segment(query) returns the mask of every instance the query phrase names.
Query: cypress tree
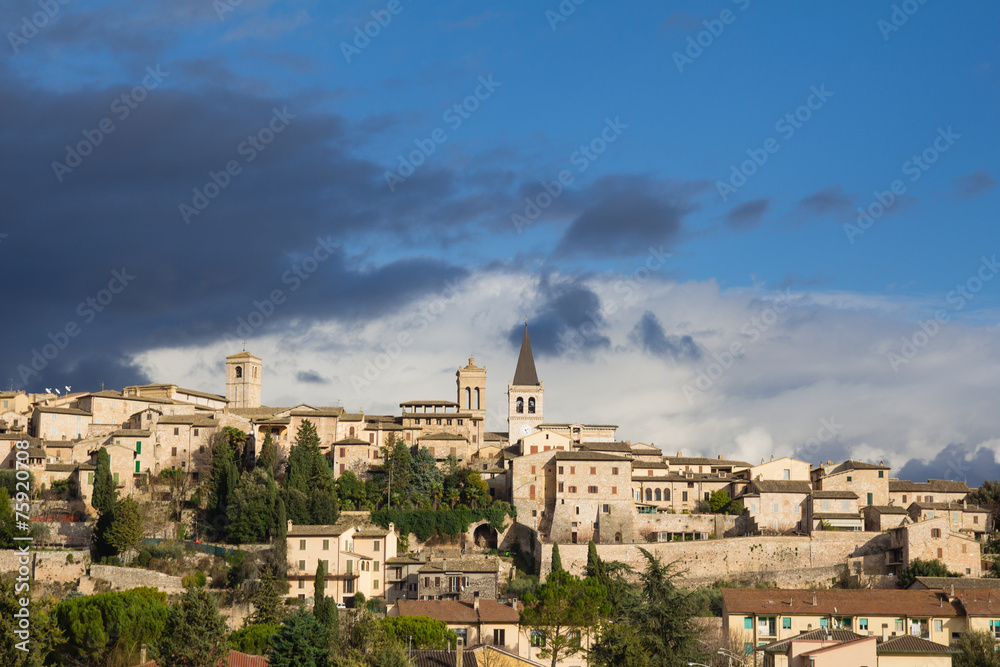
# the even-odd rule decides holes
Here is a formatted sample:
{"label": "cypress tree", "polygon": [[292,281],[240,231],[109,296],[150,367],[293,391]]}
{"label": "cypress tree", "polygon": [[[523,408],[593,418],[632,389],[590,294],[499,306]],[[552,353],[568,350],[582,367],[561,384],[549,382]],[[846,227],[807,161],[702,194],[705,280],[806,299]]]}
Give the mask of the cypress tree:
{"label": "cypress tree", "polygon": [[563,569],[558,544],[554,544],[552,554],[551,570],[554,572],[562,571]]}
{"label": "cypress tree", "polygon": [[106,448],[101,447],[97,454],[96,468],[94,480],[94,487],[92,501],[92,506],[98,511],[99,515],[112,514],[117,498],[117,492],[110,469],[110,457]]}

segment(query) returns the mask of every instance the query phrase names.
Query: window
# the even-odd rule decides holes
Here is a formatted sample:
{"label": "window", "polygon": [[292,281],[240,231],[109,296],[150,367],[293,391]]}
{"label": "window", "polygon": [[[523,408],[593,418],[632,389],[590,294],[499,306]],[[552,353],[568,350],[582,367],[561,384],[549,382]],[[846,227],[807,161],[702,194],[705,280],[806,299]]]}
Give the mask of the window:
{"label": "window", "polygon": [[748,616],[749,617],[745,617],[744,622],[744,629],[748,630],[752,630],[753,628],[753,618]]}
{"label": "window", "polygon": [[436,421],[436,425],[442,425],[442,420],[441,418],[437,418]]}
{"label": "window", "polygon": [[528,401],[528,413],[533,414],[535,413],[535,400],[532,396]]}
{"label": "window", "polygon": [[[575,511],[575,512],[578,516],[580,513],[580,507],[578,506],[576,506]],[[574,525],[575,527],[575,522]]]}
{"label": "window", "polygon": [[560,475],[564,474],[564,467],[562,466],[558,466],[558,474]]}
{"label": "window", "polygon": [[304,539],[300,539],[299,542],[299,550],[306,550],[306,540]]}
{"label": "window", "polygon": [[596,475],[597,473],[597,468],[592,466],[590,469],[590,474],[592,475]]}
{"label": "window", "polygon": [[301,589],[305,588],[305,581],[301,579],[299,579],[298,582],[298,588]]}
{"label": "window", "polygon": [[577,487],[575,486],[569,486],[568,489],[569,493],[576,493],[577,491]]}
{"label": "window", "polygon": [[493,641],[494,645],[501,646],[505,646],[505,629],[494,629],[493,636]]}
{"label": "window", "polygon": [[306,569],[306,562],[304,559],[298,561],[298,568],[301,572],[302,571]]}
{"label": "window", "polygon": [[895,631],[898,632],[903,632],[904,630],[904,621],[901,619],[896,619],[895,622]]}
{"label": "window", "polygon": [[137,461],[135,463],[135,473],[140,473],[140,463],[141,462]]}
{"label": "window", "polygon": [[790,469],[784,469],[783,472],[783,479],[786,480],[790,480]]}
{"label": "window", "polygon": [[773,506],[773,513],[777,514],[778,512],[779,514],[779,505],[778,503],[774,503]]}
{"label": "window", "polygon": [[943,558],[943,550],[942,548],[938,548],[937,551],[937,558],[939,559]]}
{"label": "window", "polygon": [[753,652],[753,644],[747,641],[744,645],[744,654],[748,656],[750,656]]}
{"label": "window", "polygon": [[136,454],[141,454],[142,446],[142,445],[141,441],[137,441],[136,444]]}
{"label": "window", "polygon": [[179,435],[179,427],[174,427],[174,434],[175,436]]}
{"label": "window", "polygon": [[852,476],[847,476],[846,480],[848,483],[852,482]]}
{"label": "window", "polygon": [[114,485],[117,486],[119,485],[119,473],[115,472],[113,476],[114,478]]}
{"label": "window", "polygon": [[617,495],[617,488],[616,486],[612,486],[612,495]]}
{"label": "window", "polygon": [[570,469],[570,473],[571,475],[575,474],[575,466],[571,466]]}
{"label": "window", "polygon": [[374,444],[375,435],[374,433],[370,433],[369,436],[369,442],[370,444]]}
{"label": "window", "polygon": [[198,428],[194,428],[193,430],[193,434],[194,436],[198,436],[199,434],[199,430]]}
{"label": "window", "polygon": [[373,546],[373,551],[375,552],[379,552],[380,550],[380,542],[376,541]]}
{"label": "window", "polygon": [[430,587],[430,578],[426,576],[425,577],[425,587]]}
{"label": "window", "polygon": [[844,500],[843,502],[842,500],[842,510],[846,512],[849,511],[849,502],[848,500]]}
{"label": "window", "polygon": [[329,539],[323,539],[322,542],[322,550],[329,550]]}
{"label": "window", "polygon": [[529,499],[535,499],[536,489],[535,485],[530,485],[529,488]]}
{"label": "window", "polygon": [[941,620],[934,620],[934,632],[938,633],[943,632],[943,621]]}
{"label": "window", "polygon": [[990,620],[989,623],[990,631],[994,636],[995,638],[1000,639],[1000,620]]}
{"label": "window", "polygon": [[973,518],[973,522],[974,524],[978,524],[979,515],[974,515]]}
{"label": "window", "polygon": [[904,494],[902,497],[902,504],[904,504],[904,506],[907,502],[907,495]]}
{"label": "window", "polygon": [[540,648],[545,646],[545,635],[544,631],[535,630],[531,630],[530,637],[530,642],[531,646]]}
{"label": "window", "polygon": [[884,478],[884,472],[883,470],[879,470],[878,473],[878,478]]}
{"label": "window", "polygon": [[531,466],[531,474],[534,475],[536,474],[536,466]]}
{"label": "window", "polygon": [[325,572],[329,572],[330,571],[329,566],[329,561],[325,559],[319,559],[318,563],[323,565],[323,568]]}
{"label": "window", "polygon": [[610,505],[608,504],[603,504],[603,508],[602,508],[604,513],[610,513]]}
{"label": "window", "polygon": [[612,473],[613,475],[617,475],[619,474],[619,470],[618,467],[613,467],[612,469]]}
{"label": "window", "polygon": [[519,397],[516,400],[516,404],[515,411],[520,414],[524,412],[524,402],[523,398]]}
{"label": "window", "polygon": [[373,564],[373,570],[376,572],[380,571],[380,561],[374,561]]}
{"label": "window", "polygon": [[859,618],[858,627],[859,631],[868,631],[868,618]]}
{"label": "window", "polygon": [[688,500],[688,493],[689,492],[686,491],[682,492],[682,500],[683,502],[687,502]]}
{"label": "window", "polygon": [[[457,425],[461,426],[464,424],[464,420],[462,419],[457,419]],[[473,442],[475,442],[475,435],[474,438]]]}
{"label": "window", "polygon": [[783,617],[782,620],[782,629],[791,629],[791,618],[789,617]]}
{"label": "window", "polygon": [[536,445],[532,445],[530,448],[530,452],[531,454],[535,454],[538,453],[538,448]]}
{"label": "window", "polygon": [[593,494],[597,494],[598,490],[597,486],[588,486],[588,493]]}
{"label": "window", "polygon": [[[652,502],[653,498],[653,490],[647,488],[645,491],[645,498],[646,502]],[[657,492],[659,492],[658,489]]]}
{"label": "window", "polygon": [[243,377],[243,370],[241,366],[236,366],[235,369],[235,376],[238,380],[239,379]]}
{"label": "window", "polygon": [[954,522],[958,522],[959,520],[959,513],[957,512],[953,512],[952,515],[952,521]]}
{"label": "window", "polygon": [[177,449],[176,447],[172,447],[171,450],[171,456],[176,457],[177,455]]}
{"label": "window", "polygon": [[[656,489],[654,492],[655,496],[655,500],[658,502],[661,501],[661,493],[660,489]],[[647,490],[647,495],[649,494],[649,490]]]}
{"label": "window", "polygon": [[829,626],[829,619],[825,618],[821,618],[820,621],[820,626],[821,628],[825,628]]}
{"label": "window", "polygon": [[647,476],[653,476],[653,469],[652,471],[651,469],[647,471]]}
{"label": "window", "polygon": [[866,496],[866,501],[868,505],[872,505],[873,503],[873,494],[871,493],[867,493]]}
{"label": "window", "polygon": [[380,588],[379,580],[378,579],[374,579],[373,582],[373,588],[377,589]]}
{"label": "window", "polygon": [[822,500],[822,507],[823,511],[828,511],[830,508],[830,502],[831,501],[823,499],[825,500]]}
{"label": "window", "polygon": [[558,490],[561,494],[564,490],[564,483],[562,482],[558,482]]}
{"label": "window", "polygon": [[452,419],[447,419],[446,421],[446,425],[452,425],[453,421]]}
{"label": "window", "polygon": [[931,531],[931,537],[934,538],[940,538],[941,536],[941,530],[938,528],[932,528]]}

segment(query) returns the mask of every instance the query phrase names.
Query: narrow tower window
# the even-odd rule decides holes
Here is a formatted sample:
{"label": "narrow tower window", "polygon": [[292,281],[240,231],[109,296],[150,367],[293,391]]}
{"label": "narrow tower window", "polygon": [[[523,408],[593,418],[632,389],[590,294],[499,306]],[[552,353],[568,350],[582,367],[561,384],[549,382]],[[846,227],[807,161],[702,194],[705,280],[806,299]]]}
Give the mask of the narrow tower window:
{"label": "narrow tower window", "polygon": [[238,379],[243,377],[243,370],[241,366],[236,366],[235,369],[235,377]]}
{"label": "narrow tower window", "polygon": [[482,409],[481,406],[481,402],[480,389],[477,387],[475,390],[475,409],[478,410]]}
{"label": "narrow tower window", "polygon": [[528,401],[528,413],[533,414],[535,413],[535,398],[531,397]]}
{"label": "narrow tower window", "polygon": [[465,400],[466,406],[465,404],[466,409],[471,409],[471,391],[468,386],[465,391]]}
{"label": "narrow tower window", "polygon": [[516,412],[520,414],[524,412],[524,402],[523,398],[519,397],[518,397],[516,401]]}

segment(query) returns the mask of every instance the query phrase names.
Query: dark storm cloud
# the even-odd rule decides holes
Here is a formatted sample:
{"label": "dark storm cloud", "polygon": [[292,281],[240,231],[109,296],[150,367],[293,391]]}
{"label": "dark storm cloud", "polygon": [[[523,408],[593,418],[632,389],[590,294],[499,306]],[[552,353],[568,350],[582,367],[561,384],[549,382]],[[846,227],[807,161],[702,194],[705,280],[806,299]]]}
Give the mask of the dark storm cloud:
{"label": "dark storm cloud", "polygon": [[747,201],[734,207],[727,213],[726,222],[729,227],[736,230],[744,230],[756,227],[764,213],[767,211],[771,204],[771,200],[764,198]]}
{"label": "dark storm cloud", "polygon": [[965,198],[969,198],[977,196],[989,190],[995,186],[996,182],[991,172],[986,169],[981,169],[953,180],[956,195]]}
{"label": "dark storm cloud", "polygon": [[670,359],[677,362],[681,362],[700,359],[702,354],[701,348],[690,335],[679,336],[666,334],[661,323],[653,312],[647,310],[637,323],[629,335],[629,340],[640,347],[644,352],[663,359]]}
{"label": "dark storm cloud", "polygon": [[613,176],[600,179],[580,197],[586,202],[581,214],[574,219],[563,235],[556,252],[571,255],[626,256],[647,253],[649,247],[670,246],[681,236],[683,218],[696,209],[693,197],[701,188],[700,183],[682,184],[658,181],[638,176]]}
{"label": "dark storm cloud", "polygon": [[984,480],[1000,480],[1000,465],[991,449],[984,447],[974,451],[966,445],[953,443],[944,448],[931,460],[926,463],[917,459],[911,459],[892,476],[902,479],[917,481],[924,481],[931,478],[966,482],[969,487],[979,487]]}
{"label": "dark storm cloud", "polygon": [[823,217],[828,216],[841,217],[848,214],[852,211],[853,201],[851,197],[843,192],[841,186],[834,185],[815,192],[801,199],[797,204],[796,211],[802,217]]}
{"label": "dark storm cloud", "polygon": [[320,384],[328,384],[329,380],[325,378],[317,372],[313,370],[307,371],[299,371],[296,375],[296,380],[301,383]]}
{"label": "dark storm cloud", "polygon": [[[601,312],[601,302],[597,294],[576,279],[556,279],[544,274],[540,279],[538,290],[540,304],[534,308],[535,314],[529,318],[528,326],[533,352],[537,355],[556,355],[578,351],[587,352],[610,347],[610,339],[599,331],[605,324]],[[520,347],[524,325],[515,325],[507,336],[513,346]]]}
{"label": "dark storm cloud", "polygon": [[[7,312],[17,314],[17,326],[4,328],[5,369],[17,387],[36,389],[48,382],[91,387],[102,378],[110,387],[147,380],[130,362],[130,356],[156,346],[210,343],[227,337],[247,338],[236,329],[256,311],[264,314],[254,336],[294,319],[300,327],[319,320],[372,317],[465,277],[467,270],[430,258],[387,260],[379,264],[366,259],[370,246],[407,235],[445,236],[463,214],[488,207],[482,199],[461,200],[449,171],[427,172],[419,189],[393,194],[385,188],[381,168],[343,148],[354,129],[337,115],[312,112],[294,99],[268,99],[215,88],[190,94],[170,87],[174,73],[163,65],[162,82],[132,109],[114,102],[132,86],[55,92],[32,87],[0,65],[0,101],[5,123],[0,139],[5,158],[0,165],[0,187],[6,223],[0,253],[8,274],[24,277],[5,297]],[[67,146],[88,154],[75,166],[54,172],[53,162],[67,163]],[[111,372],[91,373],[88,362],[109,349],[119,354],[100,363]],[[254,148],[248,137],[285,124],[267,143]],[[273,291],[282,290],[283,302],[268,306]],[[105,117],[114,125],[111,133],[97,130]],[[64,346],[59,344],[68,327],[75,332]],[[225,173],[230,161],[240,169],[236,175]],[[49,346],[50,357],[32,360]],[[178,206],[189,206],[187,222]]]}

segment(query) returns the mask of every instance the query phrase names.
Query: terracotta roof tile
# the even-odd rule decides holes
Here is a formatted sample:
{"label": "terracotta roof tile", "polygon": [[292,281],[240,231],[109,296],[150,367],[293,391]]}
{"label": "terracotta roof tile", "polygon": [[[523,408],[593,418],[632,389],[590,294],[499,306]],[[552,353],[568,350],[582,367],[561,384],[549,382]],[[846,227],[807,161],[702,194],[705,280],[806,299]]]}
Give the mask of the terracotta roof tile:
{"label": "terracotta roof tile", "polygon": [[[728,613],[837,615],[846,616],[871,614],[876,609],[884,615],[945,617],[962,615],[956,605],[944,601],[942,592],[929,590],[849,590],[827,589],[814,590],[760,589],[722,589],[724,607]],[[996,614],[1000,607],[1000,594],[996,598]],[[814,593],[818,604],[812,604]]]}
{"label": "terracotta roof tile", "polygon": [[436,619],[446,623],[519,623],[519,612],[510,606],[502,604],[493,600],[480,600],[478,613],[473,607],[473,603],[450,600],[406,600],[402,599],[397,601],[397,608],[401,616],[423,616]]}

